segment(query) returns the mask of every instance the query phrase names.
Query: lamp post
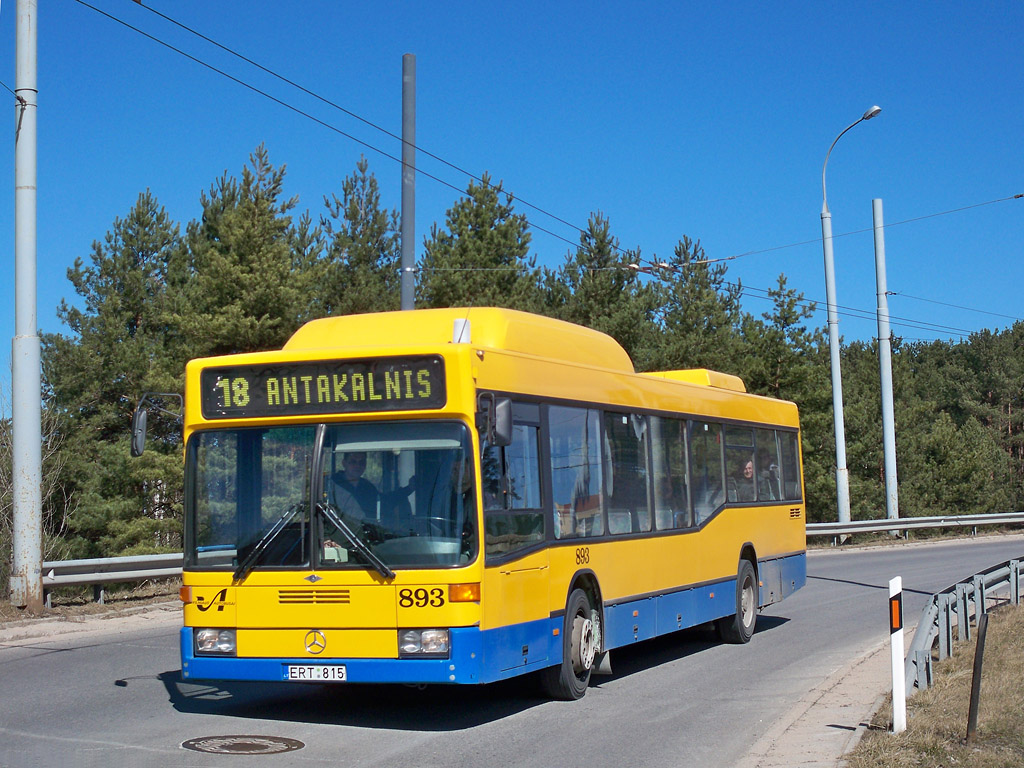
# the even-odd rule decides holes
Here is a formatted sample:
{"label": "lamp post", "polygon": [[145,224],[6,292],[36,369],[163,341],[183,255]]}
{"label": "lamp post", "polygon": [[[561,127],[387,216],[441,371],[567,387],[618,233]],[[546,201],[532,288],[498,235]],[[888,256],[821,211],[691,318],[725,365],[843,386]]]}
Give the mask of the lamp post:
{"label": "lamp post", "polygon": [[827,317],[829,337],[836,451],[837,520],[841,523],[850,521],[849,479],[846,461],[845,434],[840,359],[840,348],[836,302],[831,217],[827,204],[826,183],[825,184],[827,163],[832,150],[841,137],[859,123],[877,116],[882,108],[873,106],[841,132],[832,143],[826,155],[822,171],[822,187],[823,201],[821,217],[826,285]]}

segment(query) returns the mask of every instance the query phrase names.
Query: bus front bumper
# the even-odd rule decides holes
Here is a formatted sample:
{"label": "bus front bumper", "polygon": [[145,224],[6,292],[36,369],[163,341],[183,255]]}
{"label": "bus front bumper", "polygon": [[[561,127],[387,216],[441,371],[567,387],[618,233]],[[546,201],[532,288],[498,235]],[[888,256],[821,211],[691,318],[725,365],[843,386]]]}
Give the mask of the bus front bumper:
{"label": "bus front bumper", "polygon": [[488,669],[486,647],[490,637],[475,627],[451,628],[450,633],[450,653],[448,658],[368,658],[320,657],[280,658],[197,655],[194,648],[192,627],[183,627],[180,634],[182,677],[184,681],[214,680],[231,681],[302,682],[324,682],[328,684],[333,680],[309,679],[295,679],[299,669],[310,669],[318,675],[330,677],[339,682],[336,670],[323,670],[328,667],[344,667],[344,682],[354,683],[413,684],[477,684],[490,682],[544,666],[543,662],[513,671],[509,670]]}

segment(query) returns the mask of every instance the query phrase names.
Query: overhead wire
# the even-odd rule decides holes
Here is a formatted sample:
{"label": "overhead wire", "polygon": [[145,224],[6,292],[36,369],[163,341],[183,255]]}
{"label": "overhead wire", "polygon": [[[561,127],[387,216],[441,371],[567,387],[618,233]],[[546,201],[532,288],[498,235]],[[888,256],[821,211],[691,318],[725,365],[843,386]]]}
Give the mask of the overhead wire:
{"label": "overhead wire", "polygon": [[[311,97],[359,121],[393,139],[404,142],[401,136],[265,66],[193,28],[137,0],[132,1],[149,12]],[[368,143],[323,122],[170,45],[90,5],[84,0],[76,1],[122,24],[208,68],[285,106],[394,161],[402,163],[401,159]],[[752,250],[724,257],[695,261],[694,264],[723,262],[821,242],[819,238]],[[1024,194],[1010,196],[916,217],[883,225],[888,228],[1015,199],[1024,198]],[[574,230],[585,237],[589,236],[587,230],[511,192],[504,192],[508,197]],[[482,184],[489,184],[480,176],[414,143],[410,144],[415,150]],[[460,193],[464,190],[434,175],[413,166],[413,170]],[[575,247],[578,243],[548,230],[530,221],[531,226]],[[833,239],[871,232],[872,227],[833,235]],[[612,249],[624,255],[629,251],[612,243]]]}
{"label": "overhead wire", "polygon": [[[170,17],[138,0],[132,0],[138,5],[157,16],[269,75],[337,110],[398,141],[405,142],[403,137],[292,80],[177,20]],[[487,184],[484,179],[470,171],[432,152],[413,142],[408,142],[415,150],[479,183]],[[520,197],[514,197],[518,202],[564,225],[583,233],[583,229],[551,212]]]}
{"label": "overhead wire", "polygon": [[0,85],[7,91],[11,93],[15,98],[20,106],[23,107],[27,106],[28,103],[26,99],[8,86],[4,82],[0,81]]}
{"label": "overhead wire", "polygon": [[961,305],[949,303],[911,295],[901,292],[890,292],[890,295],[900,296],[904,298],[930,303],[957,309],[967,311],[1018,321],[1024,320],[1024,318],[1010,315],[983,310]]}
{"label": "overhead wire", "polygon": [[[970,335],[976,331],[889,314],[887,317],[891,324],[901,327],[912,328],[918,330],[936,332],[946,332],[959,336]],[[851,319],[866,320],[876,320],[878,315],[876,311],[868,310],[841,305],[835,305],[837,314]],[[805,298],[801,299],[793,297],[797,304],[808,309],[813,305],[813,310],[818,313],[825,311],[825,302]],[[764,300],[772,300],[767,289],[751,287],[735,283],[726,283],[731,286],[739,286],[746,295],[750,290],[765,294],[761,295],[750,294],[752,298]]]}
{"label": "overhead wire", "polygon": [[[79,4],[119,24],[213,72],[394,162],[404,164],[402,159],[319,118],[149,33],[83,0],[74,0]],[[206,35],[137,0],[132,0],[136,5],[296,89],[396,140],[403,141],[402,137],[222,44]],[[691,261],[685,266],[699,266],[731,261],[749,256],[820,243],[820,238],[747,251],[729,256]],[[1024,193],[885,224],[885,229],[1006,201],[1024,198]],[[501,189],[510,202],[514,200],[578,232],[586,239],[590,236],[586,230],[510,192]],[[898,325],[926,330],[938,330],[969,334],[973,331],[892,316]],[[417,151],[484,185],[494,186],[482,178],[434,153],[413,144]],[[674,269],[669,263],[647,260],[648,267],[643,266],[644,260],[638,259],[627,268],[651,274],[650,269]],[[526,222],[534,229],[576,248],[581,244],[539,225],[524,215]],[[463,189],[436,175],[414,166],[416,172],[460,194],[464,193]],[[844,307],[840,313],[854,318],[865,319],[876,316],[866,310]],[[502,271],[505,267],[489,268],[447,268],[447,271]],[[1012,316],[948,304],[947,306],[1018,320]],[[873,227],[833,235],[833,239],[871,232]],[[624,255],[631,255],[629,251],[609,242],[612,249]],[[767,299],[768,290],[744,286],[744,291],[762,291]],[[595,271],[623,269],[616,266],[605,268],[592,268]],[[907,296],[923,301],[941,302]],[[12,90],[0,82],[7,91]]]}
{"label": "overhead wire", "polygon": [[[129,23],[92,5],[84,0],[74,1],[164,47],[217,74],[281,106],[382,156],[403,165],[401,158],[331,124],[209,63],[204,61],[169,43],[160,39]],[[465,190],[429,172],[412,166],[416,173],[424,176],[444,186],[454,190],[461,195]],[[576,247],[579,244],[533,222],[529,222],[533,228]],[[511,199],[519,199],[510,193],[504,192]]]}

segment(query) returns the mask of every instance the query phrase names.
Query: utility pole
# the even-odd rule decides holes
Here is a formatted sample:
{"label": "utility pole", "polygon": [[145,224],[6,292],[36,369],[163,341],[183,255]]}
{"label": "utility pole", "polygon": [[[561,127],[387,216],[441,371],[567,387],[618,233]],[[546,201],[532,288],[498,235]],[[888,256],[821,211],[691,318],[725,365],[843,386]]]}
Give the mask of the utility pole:
{"label": "utility pole", "polygon": [[415,94],[416,88],[415,55],[406,53],[403,57],[402,117],[402,183],[400,231],[401,235],[401,279],[400,284],[401,310],[412,310],[414,306],[415,284],[415,140]]}
{"label": "utility pole", "polygon": [[891,335],[887,297],[883,212],[882,199],[874,199],[872,203],[874,236],[877,301],[878,349],[880,373],[887,519],[899,519],[893,393],[891,350]]}
{"label": "utility pole", "polygon": [[826,183],[826,170],[829,157],[836,144],[843,135],[861,122],[872,119],[880,113],[881,107],[873,106],[858,119],[845,128],[833,141],[826,155],[822,170],[822,187],[823,203],[821,213],[822,236],[826,290],[827,315],[833,399],[833,415],[835,436],[837,505],[837,522],[850,522],[849,478],[846,457],[845,434],[842,388],[840,365],[841,356],[836,298],[831,214],[827,204]]}
{"label": "utility pole", "polygon": [[13,423],[12,460],[13,495],[13,544],[11,578],[11,600],[14,605],[34,611],[42,609],[41,396],[40,340],[38,335],[36,304],[36,157],[37,83],[37,0],[16,0],[16,51],[15,244],[15,334],[12,345],[12,419]]}

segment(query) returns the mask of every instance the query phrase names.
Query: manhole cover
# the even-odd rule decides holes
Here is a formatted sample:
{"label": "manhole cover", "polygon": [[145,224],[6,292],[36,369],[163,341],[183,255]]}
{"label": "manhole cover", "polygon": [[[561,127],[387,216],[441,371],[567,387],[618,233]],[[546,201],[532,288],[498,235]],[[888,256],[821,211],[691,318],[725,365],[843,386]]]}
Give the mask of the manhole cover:
{"label": "manhole cover", "polygon": [[242,735],[231,735],[227,736],[210,736],[191,739],[182,743],[182,748],[205,753],[249,755],[268,754],[274,754],[298,750],[306,746],[300,741],[283,737]]}

